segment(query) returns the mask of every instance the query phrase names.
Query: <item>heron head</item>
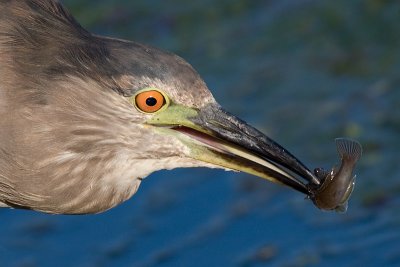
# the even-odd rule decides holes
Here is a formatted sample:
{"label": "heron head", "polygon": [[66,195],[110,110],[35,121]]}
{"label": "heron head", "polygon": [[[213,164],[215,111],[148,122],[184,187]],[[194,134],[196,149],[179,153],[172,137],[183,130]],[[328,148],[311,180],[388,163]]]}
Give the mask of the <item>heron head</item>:
{"label": "heron head", "polygon": [[13,191],[7,193],[7,199],[1,201],[15,207],[22,207],[55,213],[91,213],[106,210],[129,198],[136,190],[142,178],[157,170],[199,166],[241,171],[289,186],[303,193],[308,192],[302,179],[318,184],[318,180],[300,161],[281,146],[256,129],[224,110],[215,100],[199,74],[186,62],[178,56],[149,46],[127,41],[96,36],[84,30],[57,1],[4,1],[0,23],[0,55],[2,59],[0,73],[4,79],[1,84],[2,140],[2,151],[6,151],[7,168],[2,170]]}
{"label": "heron head", "polygon": [[[126,114],[135,120],[129,120],[142,134],[135,142],[138,150],[152,158],[157,158],[165,162],[165,166],[155,164],[154,169],[199,166],[213,167],[246,172],[269,180],[273,182],[284,184],[304,193],[308,192],[300,177],[314,183],[318,183],[315,177],[300,161],[281,146],[253,127],[226,111],[217,103],[204,82],[196,71],[186,62],[176,55],[154,48],[134,43],[121,43],[114,40],[109,42],[110,51],[114,51],[114,58],[118,58],[118,66],[122,66],[122,72],[115,76],[120,82],[121,102],[127,107]],[[123,53],[118,55],[118,51]]]}

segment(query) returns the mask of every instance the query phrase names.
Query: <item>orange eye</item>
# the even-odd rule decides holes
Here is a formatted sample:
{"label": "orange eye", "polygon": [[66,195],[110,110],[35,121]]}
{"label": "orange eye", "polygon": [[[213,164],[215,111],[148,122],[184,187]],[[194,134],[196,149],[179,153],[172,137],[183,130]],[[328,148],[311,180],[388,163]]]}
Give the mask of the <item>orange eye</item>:
{"label": "orange eye", "polygon": [[159,110],[163,107],[165,103],[165,99],[163,95],[159,92],[155,90],[151,90],[149,91],[145,91],[138,94],[135,98],[135,102],[137,107],[142,111],[147,113],[151,113],[155,112]]}

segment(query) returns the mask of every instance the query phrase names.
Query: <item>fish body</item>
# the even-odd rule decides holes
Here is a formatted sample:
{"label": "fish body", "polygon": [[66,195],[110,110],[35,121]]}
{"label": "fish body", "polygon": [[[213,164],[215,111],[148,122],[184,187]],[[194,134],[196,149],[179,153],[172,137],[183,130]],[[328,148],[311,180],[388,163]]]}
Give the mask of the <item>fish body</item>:
{"label": "fish body", "polygon": [[341,159],[341,164],[338,168],[334,167],[329,173],[320,168],[314,170],[315,174],[321,181],[321,186],[309,186],[309,196],[317,207],[324,210],[335,210],[340,212],[344,212],[347,210],[348,200],[354,188],[356,176],[353,174],[356,164],[359,160],[362,154],[362,148],[359,142],[345,138],[337,138],[335,141],[338,153]]}

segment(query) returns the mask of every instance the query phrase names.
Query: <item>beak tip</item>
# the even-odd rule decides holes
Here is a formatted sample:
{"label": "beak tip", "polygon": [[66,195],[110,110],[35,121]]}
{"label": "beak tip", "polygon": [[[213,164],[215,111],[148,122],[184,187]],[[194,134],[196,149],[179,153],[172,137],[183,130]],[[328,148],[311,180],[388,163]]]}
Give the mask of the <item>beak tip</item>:
{"label": "beak tip", "polygon": [[307,171],[308,175],[310,178],[310,183],[312,183],[316,185],[320,185],[320,181],[311,171]]}

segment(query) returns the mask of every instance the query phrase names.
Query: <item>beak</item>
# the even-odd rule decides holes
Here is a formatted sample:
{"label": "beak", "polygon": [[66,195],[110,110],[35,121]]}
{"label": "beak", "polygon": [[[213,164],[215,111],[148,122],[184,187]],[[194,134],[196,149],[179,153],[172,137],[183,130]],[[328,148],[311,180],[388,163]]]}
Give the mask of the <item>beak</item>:
{"label": "beak", "polygon": [[154,115],[147,123],[148,124],[170,130],[182,136],[181,140],[190,148],[190,157],[208,163],[227,169],[246,172],[274,182],[286,185],[304,194],[308,194],[308,190],[306,185],[301,179],[313,184],[320,185],[319,181],[310,170],[288,151],[259,131],[238,118],[225,111],[216,104],[210,104],[199,110],[190,108],[175,104],[171,104],[170,106],[161,112]]}

